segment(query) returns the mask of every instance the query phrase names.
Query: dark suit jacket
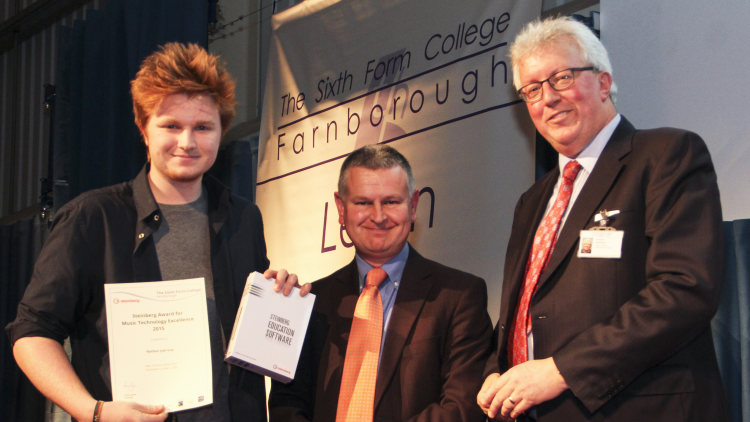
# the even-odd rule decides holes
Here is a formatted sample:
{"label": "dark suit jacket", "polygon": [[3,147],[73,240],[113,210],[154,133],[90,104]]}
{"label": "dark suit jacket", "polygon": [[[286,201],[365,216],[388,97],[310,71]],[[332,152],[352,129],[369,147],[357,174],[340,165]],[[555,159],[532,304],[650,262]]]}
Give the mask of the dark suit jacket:
{"label": "dark suit jacket", "polygon": [[[623,117],[570,211],[531,303],[535,359],[552,357],[570,389],[555,399],[537,406],[539,421],[708,421],[726,420],[726,411],[709,323],[717,308],[722,271],[722,218],[715,172],[705,143],[694,133],[668,128],[638,131]],[[497,354],[488,365],[487,373],[507,371],[507,341],[531,245],[559,174],[556,168],[523,194],[517,205],[506,259],[500,318],[496,328]],[[576,256],[580,231],[594,226],[594,215],[603,209],[621,211],[611,219],[611,226],[624,231],[621,259],[581,259]]]}
{"label": "dark suit jacket", "polygon": [[[482,279],[425,259],[411,247],[392,312],[380,363],[375,392],[375,421],[484,421],[484,416],[476,403],[476,396],[483,382],[482,374],[491,345],[492,327],[487,311],[486,285]],[[312,291],[317,297],[294,382],[286,385],[274,382],[269,403],[271,421],[334,421],[349,334],[359,291],[357,264],[353,262],[329,276],[313,283]]]}

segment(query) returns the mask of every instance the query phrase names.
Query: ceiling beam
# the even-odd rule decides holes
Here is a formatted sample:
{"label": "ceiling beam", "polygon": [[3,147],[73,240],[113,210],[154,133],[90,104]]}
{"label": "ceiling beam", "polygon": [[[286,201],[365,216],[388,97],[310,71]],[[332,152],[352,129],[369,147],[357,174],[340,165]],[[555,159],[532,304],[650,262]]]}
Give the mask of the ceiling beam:
{"label": "ceiling beam", "polygon": [[20,42],[51,26],[62,18],[80,8],[92,0],[38,0],[1,24],[0,25],[0,54],[12,49],[16,40]]}
{"label": "ceiling beam", "polygon": [[599,4],[601,0],[574,0],[562,5],[542,12],[541,17],[543,19],[550,17],[564,16],[572,14],[586,8]]}

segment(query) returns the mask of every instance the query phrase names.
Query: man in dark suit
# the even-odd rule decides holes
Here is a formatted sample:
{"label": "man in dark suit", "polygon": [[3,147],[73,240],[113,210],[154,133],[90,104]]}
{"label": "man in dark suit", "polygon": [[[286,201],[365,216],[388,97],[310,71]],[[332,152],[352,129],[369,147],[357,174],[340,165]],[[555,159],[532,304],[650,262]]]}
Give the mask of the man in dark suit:
{"label": "man in dark suit", "polygon": [[[462,421],[483,421],[485,417],[475,402],[490,345],[492,326],[486,310],[487,296],[485,283],[482,279],[426,259],[406,242],[414,220],[419,197],[408,161],[392,147],[380,145],[364,147],[352,153],[342,165],[338,190],[335,196],[339,217],[356,249],[355,260],[329,276],[313,283],[312,291],[317,297],[295,379],[289,384],[274,383],[269,404],[271,421]],[[347,395],[347,374],[356,344],[356,325],[361,323],[360,306],[366,291],[371,288],[368,274],[380,270],[387,272],[387,278],[377,287],[382,305],[382,320],[370,334],[376,337],[372,371],[376,376],[369,396],[359,400],[367,405],[361,413],[351,411],[355,400]],[[365,382],[357,378],[355,391]],[[363,369],[354,375],[363,376],[367,371]]]}
{"label": "man in dark suit", "polygon": [[[676,129],[636,130],[613,106],[616,91],[606,50],[585,25],[563,18],[531,23],[516,39],[511,49],[515,84],[538,130],[559,153],[560,166],[524,192],[517,205],[506,259],[500,317],[496,330],[495,354],[490,359],[478,403],[489,416],[500,420],[579,421],[726,421],[726,409],[709,325],[718,305],[722,266],[722,218],[715,172],[706,145],[696,134]],[[590,250],[583,251],[582,238],[593,238]],[[604,224],[613,230],[589,230]]]}

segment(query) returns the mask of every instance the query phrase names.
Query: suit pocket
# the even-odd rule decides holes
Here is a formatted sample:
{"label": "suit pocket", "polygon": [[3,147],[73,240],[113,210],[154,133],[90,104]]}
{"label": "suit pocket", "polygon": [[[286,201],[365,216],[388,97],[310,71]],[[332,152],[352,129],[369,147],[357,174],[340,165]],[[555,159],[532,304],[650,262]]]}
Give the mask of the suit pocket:
{"label": "suit pocket", "polygon": [[631,422],[635,420],[639,420],[637,415],[648,415],[648,421],[665,421],[676,422],[702,420],[710,420],[691,417],[691,403],[701,398],[695,397],[695,385],[692,373],[688,367],[679,365],[658,365],[642,374],[612,400],[603,407],[601,412],[608,415],[607,421],[616,422]]}
{"label": "suit pocket", "polygon": [[403,351],[402,356],[405,359],[409,358],[423,354],[427,354],[431,352],[437,356],[439,353],[439,344],[440,336],[433,336],[410,344],[404,347]]}
{"label": "suit pocket", "polygon": [[635,396],[686,393],[691,393],[695,391],[695,385],[692,373],[688,367],[677,365],[659,365],[643,373],[630,384],[626,389],[622,391],[622,395]]}
{"label": "suit pocket", "polygon": [[404,420],[419,412],[431,404],[439,402],[442,385],[441,368],[440,336],[433,336],[410,344],[403,349],[399,373],[401,388],[402,408],[405,413]]}
{"label": "suit pocket", "polygon": [[643,216],[638,213],[634,210],[623,210],[618,214],[610,217],[611,221],[608,225],[618,229],[622,227],[626,226],[639,219],[643,219]]}
{"label": "suit pocket", "polygon": [[[642,221],[644,217],[642,212],[639,214],[636,210],[621,210],[619,213],[611,217],[609,217],[610,221],[606,225],[614,228],[618,230],[622,230],[640,219]],[[587,230],[593,227],[601,225],[600,223],[594,221],[594,215],[591,219],[586,225]]]}

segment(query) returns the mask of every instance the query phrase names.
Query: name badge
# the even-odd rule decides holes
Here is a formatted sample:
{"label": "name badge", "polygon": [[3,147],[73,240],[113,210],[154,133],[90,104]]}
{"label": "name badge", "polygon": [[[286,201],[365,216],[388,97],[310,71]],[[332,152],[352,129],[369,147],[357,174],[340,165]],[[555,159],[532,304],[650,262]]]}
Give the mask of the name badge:
{"label": "name badge", "polygon": [[621,258],[621,250],[624,231],[614,230],[582,230],[580,233],[580,239],[577,257],[582,258],[606,258],[617,259]]}
{"label": "name badge", "polygon": [[589,230],[582,230],[580,233],[579,247],[577,256],[580,258],[604,258],[617,259],[621,258],[622,241],[624,235],[624,231],[619,231],[607,226],[610,217],[619,214],[619,210],[607,211],[606,209],[599,212],[595,217],[595,221],[601,225],[593,227]]}

